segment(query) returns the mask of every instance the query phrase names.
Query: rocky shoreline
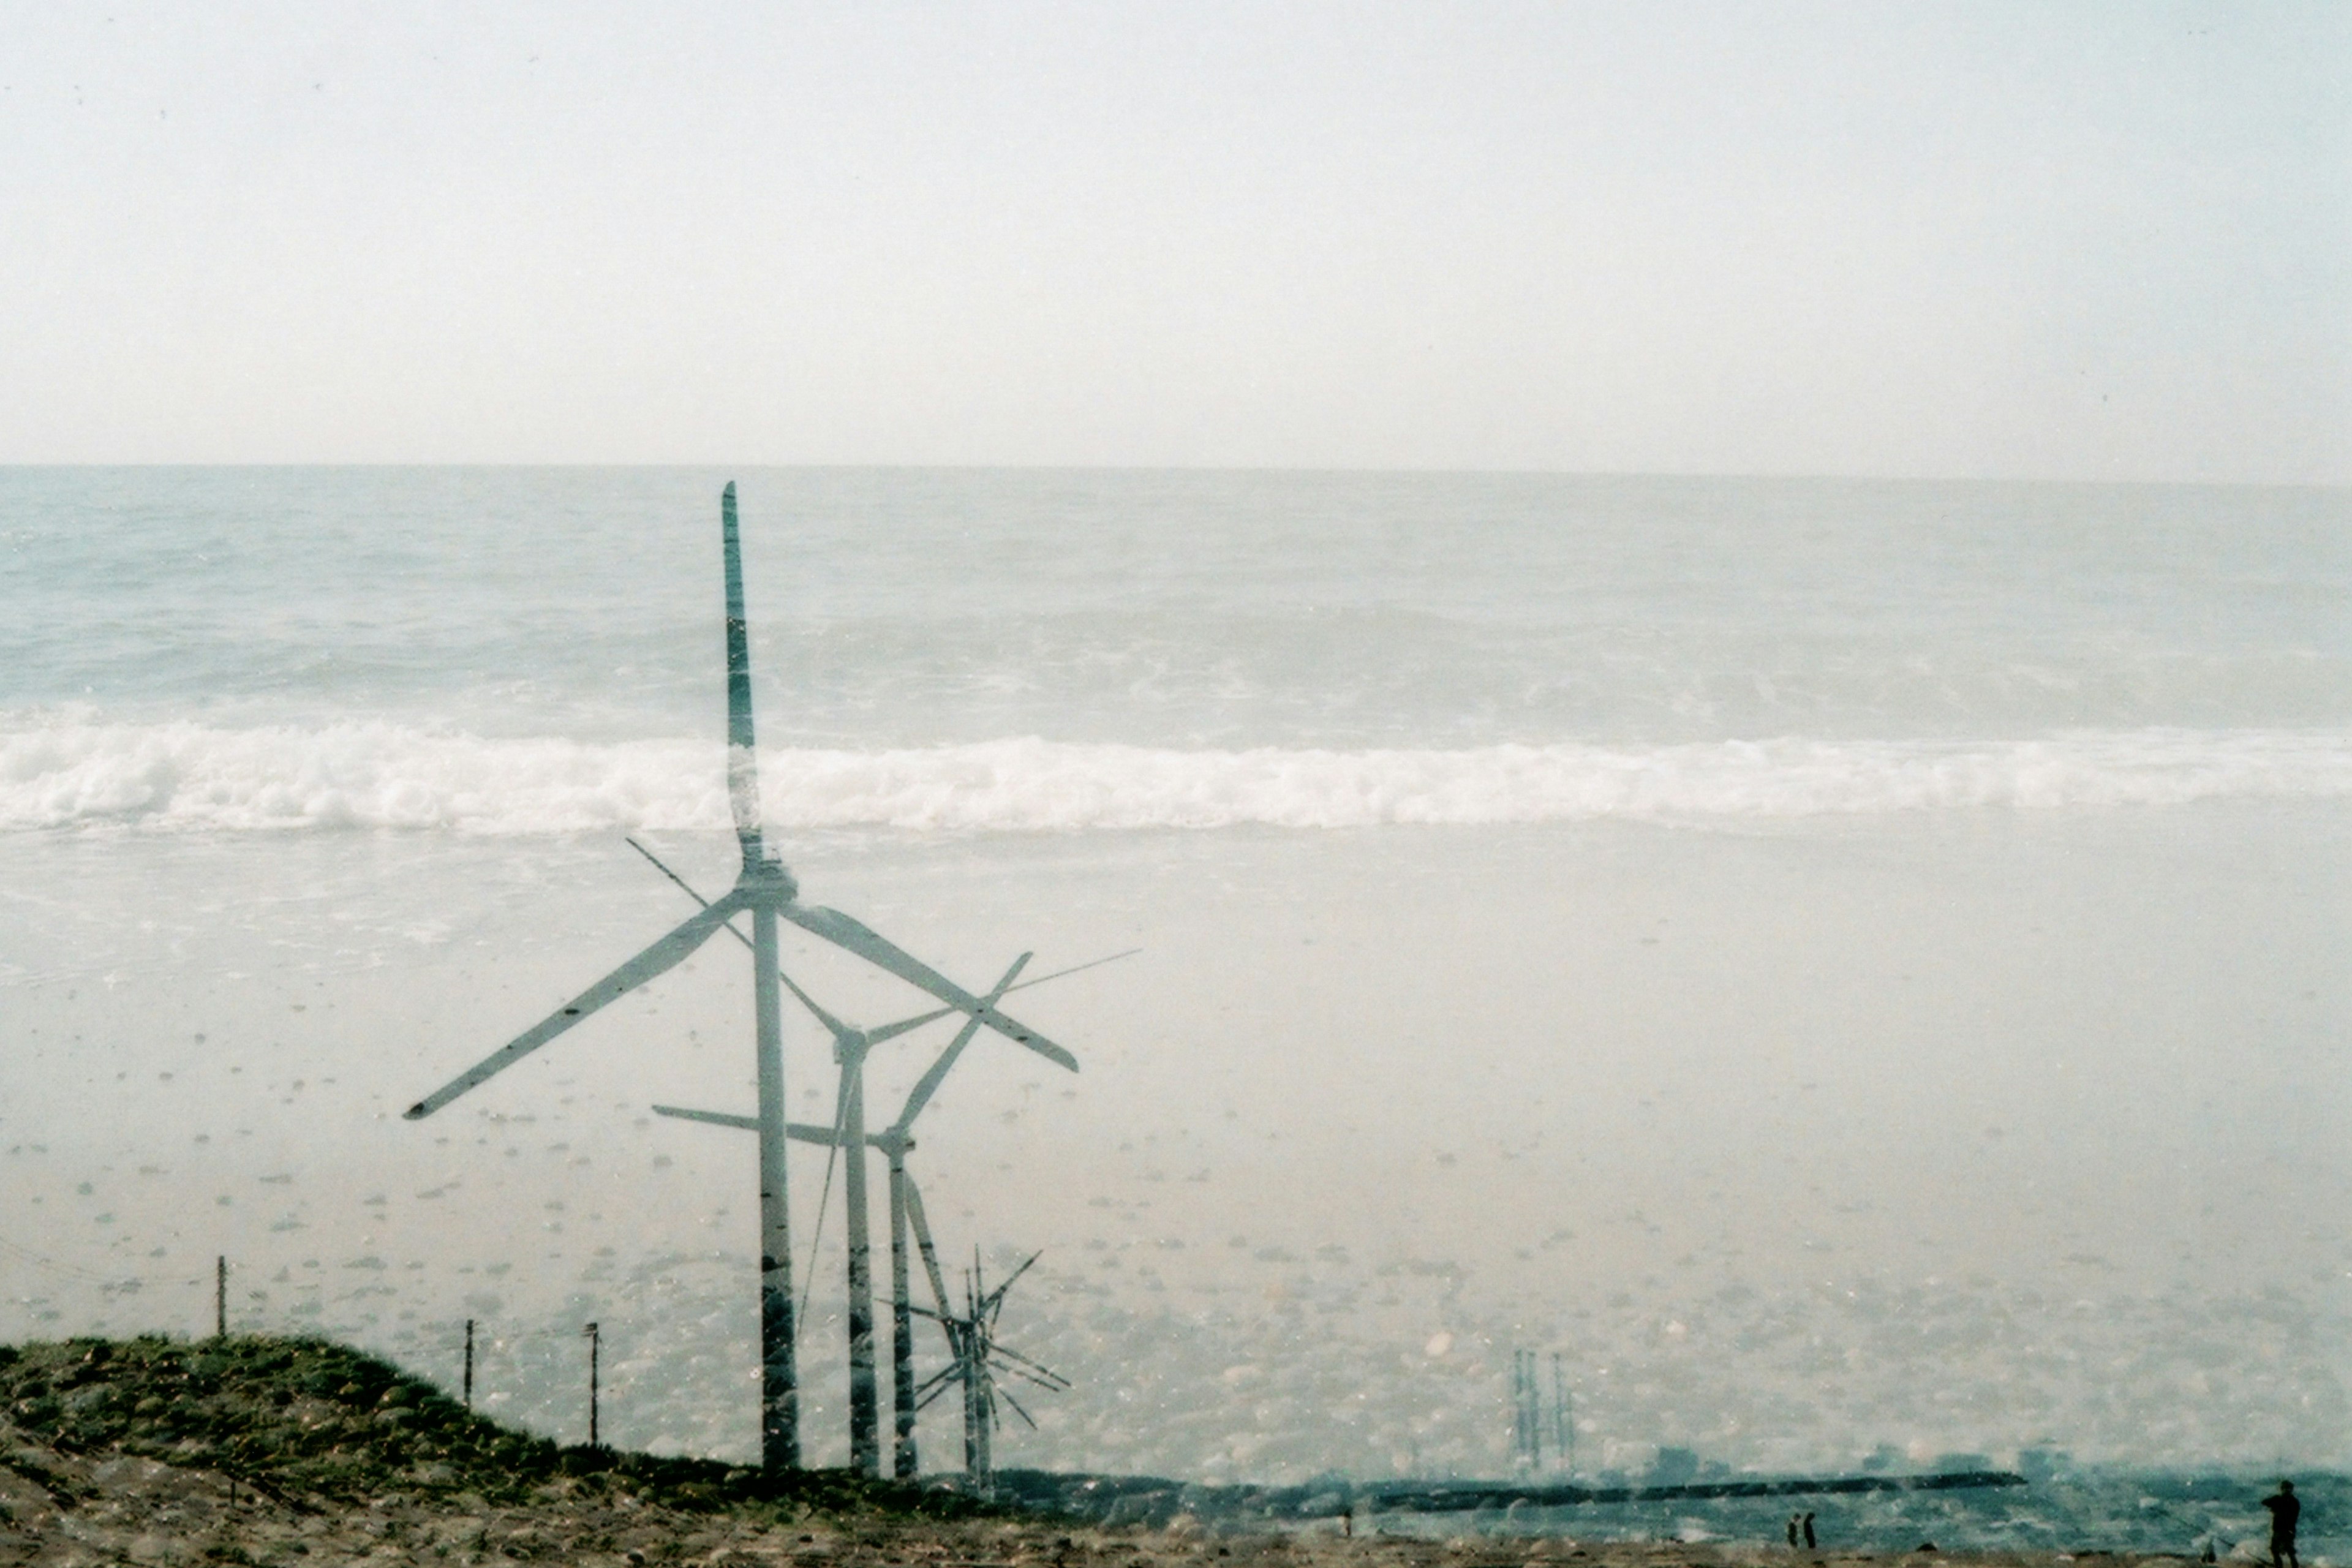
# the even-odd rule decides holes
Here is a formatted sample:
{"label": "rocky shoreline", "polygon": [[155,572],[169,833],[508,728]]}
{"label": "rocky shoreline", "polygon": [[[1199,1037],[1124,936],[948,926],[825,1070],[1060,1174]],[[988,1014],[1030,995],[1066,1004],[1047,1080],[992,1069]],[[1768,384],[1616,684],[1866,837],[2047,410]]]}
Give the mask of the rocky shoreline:
{"label": "rocky shoreline", "polygon": [[2186,1557],[2117,1558],[2108,1553],[1801,1552],[1770,1542],[1580,1542],[1565,1535],[1409,1532],[1375,1513],[1276,1522],[1188,1511],[1171,1484],[1127,1479],[1180,1500],[1126,1523],[1080,1523],[1069,1506],[1018,1509],[978,1503],[950,1489],[867,1481],[833,1470],[774,1479],[739,1466],[558,1446],[493,1424],[392,1365],[328,1342],[240,1337],[195,1342],[156,1338],[0,1346],[0,1568],[231,1564],[277,1568],[357,1563],[477,1565],[540,1562],[633,1568],[649,1564],[753,1563],[787,1568],[1528,1568],[1573,1563],[1580,1568],[1831,1568],[1852,1563],[2051,1565],[2100,1560],[2188,1563]]}
{"label": "rocky shoreline", "polygon": [[772,1564],[779,1568],[1513,1568],[1574,1563],[1580,1568],[1834,1568],[1861,1563],[2050,1568],[2079,1561],[2181,1563],[2187,1559],[2115,1559],[2097,1554],[1802,1553],[1759,1543],[1580,1542],[1562,1537],[1456,1536],[1442,1539],[1345,1532],[1339,1523],[1293,1531],[1214,1531],[1186,1515],[1159,1529],[1084,1527],[1041,1518],[928,1518],[875,1511],[833,1512],[814,1505],[685,1510],[591,1477],[556,1479],[523,1500],[501,1503],[463,1492],[427,1499],[396,1492],[326,1503],[268,1495],[217,1470],[130,1455],[71,1456],[31,1443],[13,1430],[0,1434],[0,1564],[69,1568],[128,1563],[167,1568],[222,1563],[279,1568],[365,1562],[495,1568],[508,1563],[558,1563],[591,1568],[644,1568],[644,1564]]}

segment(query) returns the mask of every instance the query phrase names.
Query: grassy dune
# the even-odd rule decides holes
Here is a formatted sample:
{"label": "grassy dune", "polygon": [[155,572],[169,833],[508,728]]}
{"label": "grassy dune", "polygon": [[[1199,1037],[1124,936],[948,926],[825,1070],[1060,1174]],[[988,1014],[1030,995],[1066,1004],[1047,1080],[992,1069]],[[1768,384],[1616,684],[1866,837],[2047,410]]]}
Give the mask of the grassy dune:
{"label": "grassy dune", "polygon": [[108,1453],[208,1468],[291,1506],[363,1500],[391,1491],[419,1499],[474,1496],[491,1502],[518,1502],[559,1481],[566,1489],[625,1492],[684,1510],[757,1506],[964,1515],[977,1505],[952,1493],[865,1480],[834,1470],[772,1479],[747,1467],[556,1445],[475,1415],[432,1385],[362,1352],[319,1340],[236,1337],[189,1342],[148,1336],[129,1341],[83,1340],[0,1348],[0,1409],[16,1431],[69,1455]]}
{"label": "grassy dune", "polygon": [[[1866,1553],[1794,1554],[1772,1545],[1655,1542],[1583,1546],[1571,1540],[1460,1536],[1446,1541],[1343,1534],[1337,1521],[1289,1532],[1218,1533],[1186,1514],[1160,1529],[1111,1529],[988,1508],[959,1496],[818,1470],[774,1479],[747,1468],[558,1446],[475,1415],[435,1388],[376,1359],[325,1342],[252,1337],[189,1342],[152,1338],[0,1346],[0,1568],[181,1567],[309,1568],[357,1561],[489,1568],[530,1560],[615,1568],[688,1563],[783,1568],[1834,1568],[1873,1561]],[[2053,1565],[2049,1556],[1909,1553],[1877,1560],[1927,1568],[1964,1563]]]}

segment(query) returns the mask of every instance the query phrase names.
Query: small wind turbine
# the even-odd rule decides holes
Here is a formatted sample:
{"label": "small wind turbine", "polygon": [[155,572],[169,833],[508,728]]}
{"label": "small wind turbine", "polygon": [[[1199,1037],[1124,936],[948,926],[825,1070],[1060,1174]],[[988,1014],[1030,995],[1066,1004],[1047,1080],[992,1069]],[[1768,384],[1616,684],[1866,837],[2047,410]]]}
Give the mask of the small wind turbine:
{"label": "small wind turbine", "polygon": [[924,1311],[940,1322],[951,1347],[951,1362],[926,1382],[919,1396],[926,1405],[954,1384],[962,1389],[967,1472],[976,1494],[986,1498],[992,1490],[992,1432],[1003,1422],[996,1405],[1000,1398],[1034,1430],[1036,1424],[1010,1391],[998,1385],[998,1376],[1018,1377],[1053,1393],[1068,1389],[1070,1381],[1043,1365],[996,1342],[994,1327],[1010,1288],[1042,1255],[1034,1253],[992,1290],[984,1290],[978,1248],[966,1277],[965,1312],[959,1316],[950,1310],[926,1235],[925,1254],[940,1303],[937,1313]]}
{"label": "small wind turbine", "polygon": [[763,846],[757,776],[747,626],[743,605],[736,489],[730,480],[721,502],[726,614],[729,798],[741,852],[741,869],[733,888],[502,1048],[409,1108],[406,1118],[422,1119],[517,1062],[609,1004],[680,963],[740,910],[752,914],[761,1216],[761,1447],[763,1467],[772,1471],[800,1466],[797,1383],[786,1181],[786,1123],[777,921],[783,919],[908,983],[984,1026],[1033,1048],[1058,1052],[1059,1048],[840,910],[800,904],[796,880]]}

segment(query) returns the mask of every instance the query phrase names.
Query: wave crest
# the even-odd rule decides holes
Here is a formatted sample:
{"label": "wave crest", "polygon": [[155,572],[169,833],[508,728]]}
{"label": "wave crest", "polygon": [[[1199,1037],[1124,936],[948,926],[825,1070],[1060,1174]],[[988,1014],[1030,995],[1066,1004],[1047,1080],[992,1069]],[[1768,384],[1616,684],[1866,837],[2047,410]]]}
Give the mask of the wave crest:
{"label": "wave crest", "polygon": [[[1504,824],[1619,818],[1695,821],[1993,808],[2164,806],[2216,799],[2352,797],[2352,735],[2263,731],[2083,731],[2022,742],[1734,740],[1667,745],[1505,744],[1454,750],[1185,750],[1023,738],[866,752],[789,748],[762,752],[766,819],[777,827],[1027,831]],[[720,749],[716,743],[666,740],[593,743],[561,739],[492,739],[375,722],[228,730],[184,721],[144,726],[53,720],[0,723],[0,831],[113,825],[164,829],[247,831],[350,827],[499,834],[723,829],[730,824]]]}

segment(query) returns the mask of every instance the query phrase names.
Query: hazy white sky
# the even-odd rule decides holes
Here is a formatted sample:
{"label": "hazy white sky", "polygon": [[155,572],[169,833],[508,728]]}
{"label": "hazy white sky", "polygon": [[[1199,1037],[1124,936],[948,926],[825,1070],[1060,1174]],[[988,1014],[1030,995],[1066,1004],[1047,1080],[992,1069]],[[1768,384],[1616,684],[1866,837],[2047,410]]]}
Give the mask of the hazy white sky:
{"label": "hazy white sky", "polygon": [[2352,482],[2352,7],[2335,5],[698,5],[0,4],[0,461],[660,461],[1356,466]]}

